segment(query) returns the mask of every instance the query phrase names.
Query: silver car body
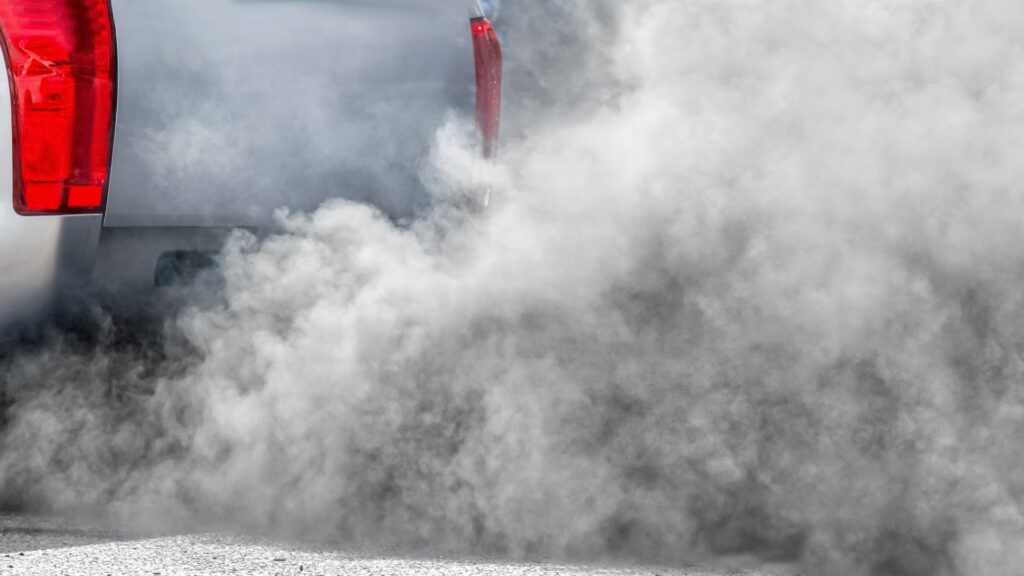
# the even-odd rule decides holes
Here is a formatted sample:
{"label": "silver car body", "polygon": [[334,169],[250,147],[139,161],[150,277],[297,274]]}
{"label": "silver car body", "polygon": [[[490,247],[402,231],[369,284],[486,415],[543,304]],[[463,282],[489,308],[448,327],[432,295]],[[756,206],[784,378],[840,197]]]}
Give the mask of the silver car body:
{"label": "silver car body", "polygon": [[104,215],[20,216],[13,209],[11,108],[9,91],[0,89],[0,340],[7,340],[40,322],[61,292],[74,292],[88,285],[131,290],[151,288],[158,259],[170,251],[214,251],[228,228],[267,226],[278,208],[312,210],[327,199],[340,197],[373,204],[397,219],[414,213],[427,202],[419,188],[418,173],[438,127],[452,114],[469,114],[474,94],[474,64],[468,19],[483,14],[478,0],[111,0],[118,50],[118,96],[110,181]]}
{"label": "silver car body", "polygon": [[8,340],[33,327],[47,314],[62,286],[75,284],[88,277],[93,267],[102,228],[102,215],[24,217],[16,213],[13,206],[12,118],[9,90],[0,89],[0,198],[8,199],[0,203],[0,342]]}

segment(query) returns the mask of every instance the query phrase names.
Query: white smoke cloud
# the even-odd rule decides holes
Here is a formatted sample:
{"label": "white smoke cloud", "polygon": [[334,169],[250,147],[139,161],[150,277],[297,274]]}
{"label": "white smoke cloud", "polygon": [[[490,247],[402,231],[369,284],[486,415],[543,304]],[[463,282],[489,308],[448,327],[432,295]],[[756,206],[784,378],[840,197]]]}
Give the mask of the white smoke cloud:
{"label": "white smoke cloud", "polygon": [[7,501],[61,509],[102,505],[124,514],[333,538],[536,556],[627,557],[680,562],[735,551],[800,561],[808,573],[828,575],[1017,575],[1024,547],[1024,456],[1016,439],[1024,429],[1022,298],[1024,218],[1024,8],[1012,2],[635,0],[624,2],[553,2],[541,7],[503,5],[503,32],[509,54],[507,134],[499,166],[478,162],[465,125],[456,117],[439,133],[424,178],[439,198],[455,200],[491,180],[497,202],[484,214],[468,215],[444,206],[401,229],[368,207],[340,202],[281,218],[285,232],[262,240],[239,231],[219,258],[223,289],[173,317],[156,344],[59,344],[9,360],[5,380],[11,406],[0,459],[0,488]]}

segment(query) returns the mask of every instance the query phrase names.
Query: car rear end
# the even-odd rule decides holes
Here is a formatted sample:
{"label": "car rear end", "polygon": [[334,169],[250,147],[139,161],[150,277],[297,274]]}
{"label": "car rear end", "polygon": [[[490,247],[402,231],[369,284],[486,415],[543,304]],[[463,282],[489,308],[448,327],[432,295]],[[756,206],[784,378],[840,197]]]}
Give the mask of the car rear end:
{"label": "car rear end", "polygon": [[109,289],[141,291],[161,279],[163,263],[202,262],[190,256],[215,251],[229,229],[271,227],[277,209],[312,210],[328,199],[342,198],[374,205],[397,221],[411,217],[430,203],[418,176],[437,129],[453,114],[476,118],[481,132],[481,153],[496,155],[500,104],[501,54],[496,35],[477,0],[8,0],[0,5],[0,16],[12,101],[0,103],[0,192],[13,201],[0,203],[0,327],[34,322],[61,291],[77,290],[85,279]]}
{"label": "car rear end", "polygon": [[112,139],[116,66],[112,22],[105,2],[23,2],[13,0],[0,3],[0,31],[9,91],[0,90],[0,195],[7,200],[0,204],[0,341],[8,340],[46,315],[63,289],[88,279],[100,237]]}

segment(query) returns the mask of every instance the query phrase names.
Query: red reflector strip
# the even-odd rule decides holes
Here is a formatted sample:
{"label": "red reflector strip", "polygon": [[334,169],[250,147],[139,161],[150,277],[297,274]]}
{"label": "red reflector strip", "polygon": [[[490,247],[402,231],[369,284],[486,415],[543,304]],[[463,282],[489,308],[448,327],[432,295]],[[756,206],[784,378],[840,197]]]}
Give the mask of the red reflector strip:
{"label": "red reflector strip", "polygon": [[102,211],[109,174],[115,99],[116,61],[114,32],[109,0],[0,0],[0,35],[12,88],[15,165],[15,209],[22,214],[93,213]]}
{"label": "red reflector strip", "polygon": [[476,99],[476,118],[483,140],[485,158],[492,158],[496,156],[500,126],[503,58],[500,43],[492,24],[485,18],[476,18],[471,20],[471,28],[473,41],[477,88]]}
{"label": "red reflector strip", "polygon": [[73,185],[69,187],[67,206],[70,208],[87,208],[101,206],[103,198],[103,190],[102,186],[96,185]]}

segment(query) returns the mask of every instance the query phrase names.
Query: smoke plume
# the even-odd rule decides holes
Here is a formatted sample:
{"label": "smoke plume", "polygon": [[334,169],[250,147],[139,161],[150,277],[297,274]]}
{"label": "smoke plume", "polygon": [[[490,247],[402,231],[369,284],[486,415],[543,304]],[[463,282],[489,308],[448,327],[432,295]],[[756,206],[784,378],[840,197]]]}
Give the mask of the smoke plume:
{"label": "smoke plume", "polygon": [[[800,562],[808,575],[1016,575],[1024,564],[1024,355],[1024,5],[1014,1],[872,0],[618,0],[509,3],[500,26],[507,52],[506,133],[498,164],[478,160],[471,124],[455,114],[437,135],[421,176],[435,196],[434,207],[407,226],[397,226],[370,207],[337,200],[307,214],[281,212],[282,232],[265,238],[237,231],[218,258],[218,280],[199,283],[153,339],[126,338],[115,326],[86,342],[66,336],[7,360],[2,378],[8,403],[0,457],[0,496],[10,504],[60,510],[99,507],[127,516],[325,538],[525,557],[631,558],[675,564],[735,552]],[[493,188],[494,204],[480,215],[461,210],[485,181]]]}

